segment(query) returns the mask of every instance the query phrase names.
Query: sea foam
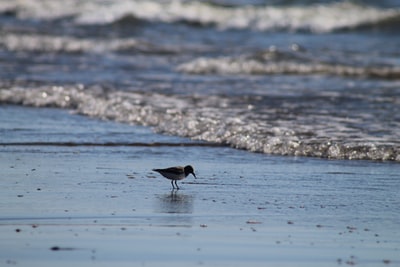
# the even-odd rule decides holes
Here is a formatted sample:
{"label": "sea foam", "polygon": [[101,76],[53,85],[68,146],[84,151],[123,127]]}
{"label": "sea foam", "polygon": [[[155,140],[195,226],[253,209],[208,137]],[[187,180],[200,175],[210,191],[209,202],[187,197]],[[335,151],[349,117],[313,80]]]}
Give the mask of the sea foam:
{"label": "sea foam", "polygon": [[119,0],[110,2],[97,0],[87,1],[72,0],[65,2],[61,6],[57,1],[47,0],[38,0],[36,1],[21,1],[14,3],[0,3],[0,10],[14,10],[20,18],[29,18],[52,19],[71,17],[79,24],[110,24],[131,16],[143,20],[168,23],[185,22],[192,24],[207,26],[214,26],[220,29],[250,29],[258,31],[268,31],[285,30],[296,31],[329,32],[344,29],[348,29],[377,24],[400,17],[400,10],[395,8],[382,8],[354,3],[349,1],[299,6],[270,5],[258,6],[247,5],[230,7],[213,5],[198,1],[180,1],[176,0],[166,1],[141,1]]}
{"label": "sea foam", "polygon": [[[236,148],[244,149],[255,152],[283,155],[308,156],[339,159],[356,159],[400,161],[400,137],[398,131],[388,131],[383,135],[374,135],[374,131],[383,127],[379,125],[380,121],[357,114],[343,116],[339,113],[330,115],[307,113],[298,113],[304,103],[299,102],[298,106],[289,107],[285,110],[280,107],[265,107],[256,114],[249,109],[249,102],[238,98],[218,96],[172,96],[156,93],[130,92],[109,90],[98,86],[88,87],[78,86],[46,86],[35,88],[12,87],[0,89],[0,102],[42,107],[59,107],[71,109],[78,113],[98,118],[153,127],[154,131],[180,136],[189,137],[193,139],[228,144]],[[370,120],[370,129],[359,129],[365,119]],[[252,104],[257,105],[256,100],[251,100]]]}

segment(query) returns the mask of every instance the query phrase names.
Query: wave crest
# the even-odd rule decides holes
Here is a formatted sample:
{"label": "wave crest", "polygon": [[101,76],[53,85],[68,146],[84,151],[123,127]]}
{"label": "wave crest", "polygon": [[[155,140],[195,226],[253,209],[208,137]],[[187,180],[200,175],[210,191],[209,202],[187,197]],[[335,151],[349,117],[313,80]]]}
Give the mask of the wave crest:
{"label": "wave crest", "polygon": [[179,65],[176,70],[191,74],[236,74],[255,75],[278,74],[311,75],[321,74],[360,77],[366,77],[388,79],[400,79],[400,67],[394,66],[353,66],[336,63],[320,62],[304,58],[293,58],[289,55],[271,56],[271,52],[267,52],[268,56],[252,56],[244,55],[236,57],[225,57],[209,58],[201,57]]}
{"label": "wave crest", "polygon": [[400,10],[393,8],[380,8],[358,4],[346,1],[329,4],[317,4],[305,6],[253,6],[249,5],[230,7],[217,6],[197,1],[135,1],[121,0],[109,2],[105,1],[87,1],[71,0],[61,5],[57,1],[47,0],[40,0],[36,1],[26,1],[0,6],[0,10],[16,10],[17,15],[22,18],[53,19],[67,17],[73,17],[78,24],[112,24],[126,17],[133,17],[144,20],[168,23],[183,22],[198,25],[213,25],[220,29],[250,29],[258,31],[271,31],[282,30],[297,31],[326,32],[345,29],[350,29],[385,23],[392,21],[397,25],[400,15]]}
{"label": "wave crest", "polygon": [[[41,107],[46,106],[69,108],[85,115],[127,123],[132,123],[154,127],[155,131],[218,143],[229,144],[233,147],[252,151],[272,154],[306,156],[342,159],[390,160],[400,162],[400,148],[398,132],[390,131],[380,137],[357,129],[367,115],[344,118],[335,116],[325,117],[320,114],[297,114],[295,106],[293,111],[270,107],[258,115],[252,113],[252,105],[240,98],[234,99],[217,96],[170,96],[154,93],[139,93],[108,90],[97,86],[88,88],[81,86],[71,86],[65,87],[53,86],[55,87],[27,88],[15,87],[0,90],[0,102],[28,105]],[[379,120],[376,125],[370,127],[379,127]]]}
{"label": "wave crest", "polygon": [[132,52],[157,53],[175,53],[178,49],[176,48],[153,44],[148,42],[133,38],[117,39],[111,40],[101,39],[79,38],[64,36],[38,35],[25,34],[0,34],[0,47],[4,47],[8,50],[13,51],[47,52],[83,53],[87,52],[92,53],[99,53],[107,51],[118,51],[123,52],[127,51]]}

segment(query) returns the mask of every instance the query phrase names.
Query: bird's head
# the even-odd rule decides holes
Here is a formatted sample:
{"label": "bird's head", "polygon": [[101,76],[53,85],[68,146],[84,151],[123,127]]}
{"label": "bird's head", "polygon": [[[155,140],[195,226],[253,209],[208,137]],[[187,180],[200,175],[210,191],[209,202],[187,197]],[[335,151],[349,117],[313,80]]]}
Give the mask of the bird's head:
{"label": "bird's head", "polygon": [[188,165],[184,167],[184,170],[185,176],[189,176],[187,175],[191,174],[193,175],[195,179],[197,179],[196,175],[195,175],[193,167],[190,165]]}

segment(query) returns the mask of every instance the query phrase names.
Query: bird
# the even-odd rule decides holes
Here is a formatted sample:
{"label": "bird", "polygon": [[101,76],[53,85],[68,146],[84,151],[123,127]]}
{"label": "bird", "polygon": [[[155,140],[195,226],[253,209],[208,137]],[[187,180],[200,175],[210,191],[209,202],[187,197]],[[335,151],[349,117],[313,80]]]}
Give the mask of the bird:
{"label": "bird", "polygon": [[[170,180],[171,180],[171,184],[174,190],[175,188],[179,190],[179,185],[178,187],[177,182],[178,180],[182,180],[185,178],[190,174],[192,174],[193,175],[195,179],[197,179],[196,175],[195,175],[193,167],[190,165],[188,165],[184,167],[180,166],[172,167],[161,169],[151,169],[154,171],[159,173],[166,178]],[[174,185],[175,182],[175,187]]]}

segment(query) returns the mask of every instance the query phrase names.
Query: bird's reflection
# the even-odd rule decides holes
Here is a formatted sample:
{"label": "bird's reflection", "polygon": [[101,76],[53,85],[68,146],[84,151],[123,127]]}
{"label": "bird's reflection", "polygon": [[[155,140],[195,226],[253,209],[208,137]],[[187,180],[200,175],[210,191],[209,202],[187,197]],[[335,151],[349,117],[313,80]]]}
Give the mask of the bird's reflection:
{"label": "bird's reflection", "polygon": [[176,190],[172,190],[171,193],[156,196],[155,213],[165,214],[158,218],[160,223],[163,225],[171,227],[191,227],[193,223],[193,215],[192,217],[194,203],[193,205],[194,198],[192,195],[182,194]]}
{"label": "bird's reflection", "polygon": [[156,213],[180,214],[189,214],[193,213],[193,196],[181,193],[176,190],[172,190],[169,194],[158,195],[156,198],[157,202],[156,207]]}

